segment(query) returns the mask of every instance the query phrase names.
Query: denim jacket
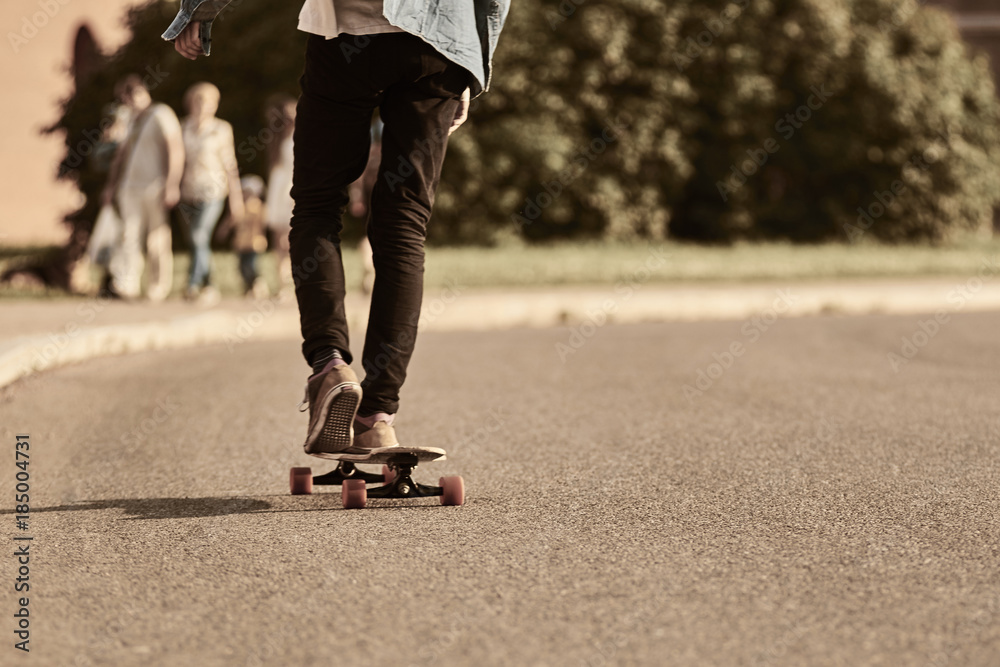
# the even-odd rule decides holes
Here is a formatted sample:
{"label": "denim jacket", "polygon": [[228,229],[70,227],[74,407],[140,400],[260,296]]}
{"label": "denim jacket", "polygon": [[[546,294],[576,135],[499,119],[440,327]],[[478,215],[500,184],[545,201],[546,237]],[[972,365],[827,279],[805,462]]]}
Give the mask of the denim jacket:
{"label": "denim jacket", "polygon": [[[449,59],[465,68],[473,75],[472,94],[476,96],[488,90],[492,72],[492,59],[510,4],[510,0],[472,0],[473,8],[469,10],[469,0],[384,0],[384,15],[391,24],[422,38]],[[209,54],[211,23],[231,0],[181,0],[180,10],[162,38],[172,42],[192,20],[201,21],[200,35],[204,53]]]}
{"label": "denim jacket", "polygon": [[425,40],[446,57],[468,70],[473,75],[472,96],[476,96],[488,90],[492,72],[492,58],[510,6],[510,0],[472,0],[473,11],[468,11],[469,0],[384,0],[384,15],[390,23]]}

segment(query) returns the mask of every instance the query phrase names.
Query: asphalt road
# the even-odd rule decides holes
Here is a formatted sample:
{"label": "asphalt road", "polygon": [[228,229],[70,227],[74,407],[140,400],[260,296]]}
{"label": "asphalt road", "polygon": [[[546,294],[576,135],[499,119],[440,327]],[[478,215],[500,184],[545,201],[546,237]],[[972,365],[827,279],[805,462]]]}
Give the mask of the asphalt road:
{"label": "asphalt road", "polygon": [[[367,510],[342,510],[337,491],[302,498],[287,495],[290,465],[330,466],[301,453],[306,417],[295,410],[307,371],[295,343],[253,343],[103,359],[26,379],[5,390],[0,408],[4,508],[12,506],[15,434],[30,433],[31,529],[17,532],[9,508],[1,515],[10,555],[14,536],[30,535],[30,657],[14,650],[16,559],[8,555],[2,568],[0,663],[47,665],[919,665],[1000,665],[1000,532],[998,490],[1000,314],[954,314],[931,335],[919,336],[921,317],[823,317],[770,321],[640,325],[421,336],[397,427],[404,444],[446,447],[449,461],[418,467],[419,480],[460,473],[467,481],[467,505],[458,508],[375,500]],[[902,338],[916,339],[915,356],[894,372],[886,355],[902,353]]]}

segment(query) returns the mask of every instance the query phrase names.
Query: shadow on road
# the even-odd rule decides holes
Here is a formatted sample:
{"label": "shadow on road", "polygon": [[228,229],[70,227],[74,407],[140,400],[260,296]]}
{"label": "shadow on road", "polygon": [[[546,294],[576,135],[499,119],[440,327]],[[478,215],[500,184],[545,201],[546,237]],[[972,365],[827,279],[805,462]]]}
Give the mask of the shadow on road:
{"label": "shadow on road", "polygon": [[[218,497],[188,498],[115,499],[93,501],[80,501],[75,503],[43,508],[32,508],[30,513],[94,511],[117,509],[124,510],[128,519],[168,519],[191,518],[234,515],[256,513],[304,512],[340,510],[340,493],[332,494],[317,494],[311,497],[322,501],[325,496],[335,500],[335,506],[309,507],[276,507],[267,501],[250,498],[222,498]],[[365,511],[390,510],[443,509],[434,497],[426,503],[408,501],[396,501],[381,499],[369,504]],[[0,515],[16,514],[14,510],[0,510]],[[283,494],[280,498],[287,499],[292,497]]]}
{"label": "shadow on road", "polygon": [[[83,501],[71,504],[42,508],[32,508],[30,513],[89,511],[115,509],[123,509],[130,517],[142,519],[168,519],[219,516],[252,513],[270,510],[272,505],[265,501],[248,498],[206,498],[113,499],[96,501]],[[13,510],[1,510],[0,514],[15,514]]]}

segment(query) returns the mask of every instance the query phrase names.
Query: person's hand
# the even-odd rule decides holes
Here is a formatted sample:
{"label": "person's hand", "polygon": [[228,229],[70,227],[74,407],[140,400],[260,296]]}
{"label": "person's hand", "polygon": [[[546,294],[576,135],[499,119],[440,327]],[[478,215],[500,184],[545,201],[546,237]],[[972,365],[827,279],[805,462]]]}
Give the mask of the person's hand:
{"label": "person's hand", "polygon": [[229,203],[230,211],[230,217],[234,225],[242,225],[245,218],[245,209],[242,197],[238,198],[231,198]]}
{"label": "person's hand", "polygon": [[219,224],[216,227],[213,234],[215,241],[226,245],[230,236],[236,228],[240,226],[240,223],[234,220],[231,214],[223,217]]}
{"label": "person's hand", "polygon": [[467,120],[471,96],[470,89],[466,88],[461,97],[459,106],[457,110],[451,126],[449,129],[449,135],[453,133],[456,130]]}
{"label": "person's hand", "polygon": [[163,204],[166,209],[173,209],[180,202],[180,190],[178,185],[167,185],[164,189]]}
{"label": "person's hand", "polygon": [[203,54],[200,36],[200,22],[192,21],[180,34],[174,42],[175,50],[184,57],[191,60],[195,60]]}

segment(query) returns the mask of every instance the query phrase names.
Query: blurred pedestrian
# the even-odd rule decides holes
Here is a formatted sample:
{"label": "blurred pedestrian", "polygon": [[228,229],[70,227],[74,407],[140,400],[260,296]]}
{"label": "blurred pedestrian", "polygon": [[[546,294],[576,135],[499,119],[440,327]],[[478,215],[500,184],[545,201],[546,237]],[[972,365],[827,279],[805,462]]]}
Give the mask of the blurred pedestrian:
{"label": "blurred pedestrian", "polygon": [[189,300],[196,300],[210,306],[219,300],[219,292],[210,284],[211,268],[211,241],[213,232],[223,212],[228,195],[230,214],[236,226],[240,224],[244,211],[243,200],[235,153],[233,130],[229,123],[216,117],[220,99],[219,89],[211,83],[203,82],[191,86],[185,94],[184,103],[188,114],[182,124],[183,138],[186,158],[181,186],[181,212],[192,251],[190,267],[184,297]]}
{"label": "blurred pedestrian", "polygon": [[117,102],[104,106],[103,113],[105,120],[102,124],[103,130],[91,157],[94,168],[97,172],[106,174],[110,172],[111,166],[118,149],[128,138],[131,116],[131,111],[128,106]]}
{"label": "blurred pedestrian", "polygon": [[103,204],[116,204],[122,223],[121,239],[110,260],[110,274],[106,289],[109,296],[134,299],[140,295],[144,268],[148,268],[146,294],[151,301],[162,301],[172,288],[173,265],[168,211],[179,203],[180,183],[184,166],[184,148],[180,124],[173,110],[167,105],[153,102],[149,92],[138,75],[128,75],[116,87],[116,96],[130,110],[131,118],[128,135],[115,154],[102,198]]}
{"label": "blurred pedestrian", "polygon": [[271,100],[267,114],[271,123],[277,128],[275,136],[268,146],[269,169],[265,210],[265,217],[272,236],[277,257],[279,295],[284,299],[291,299],[294,293],[289,248],[289,235],[293,209],[293,200],[291,194],[293,177],[294,145],[293,137],[296,113],[296,100],[287,94]]}
{"label": "blurred pedestrian", "polygon": [[[290,243],[303,338],[302,350],[313,371],[305,387],[310,416],[304,450],[313,456],[350,455],[360,462],[377,451],[398,445],[393,426],[401,389],[415,345],[423,288],[425,237],[449,135],[466,121],[471,96],[487,89],[493,54],[510,1],[427,0],[418,4],[377,0],[305,0],[298,27],[310,34],[296,115],[294,161],[294,217],[291,223]],[[345,305],[345,281],[340,248],[343,213],[348,203],[348,186],[362,175],[369,157],[371,120],[377,108],[384,123],[381,166],[371,199],[367,232],[373,251],[375,278],[362,362],[366,375],[362,384],[352,370]],[[175,48],[191,60],[204,53],[200,23],[192,21],[177,34]]]}
{"label": "blurred pedestrian", "polygon": [[241,184],[244,200],[244,219],[236,225],[233,243],[233,247],[239,258],[239,268],[244,285],[245,296],[261,299],[267,298],[269,294],[266,282],[260,275],[258,268],[258,256],[267,250],[267,239],[265,235],[264,206],[263,202],[264,182],[259,175],[247,175],[241,178]]}
{"label": "blurred pedestrian", "polygon": [[[110,277],[108,273],[110,262],[114,252],[119,248],[122,234],[121,223],[118,213],[113,203],[104,203],[101,207],[88,240],[88,251],[85,257],[89,263],[84,270],[89,277],[89,266],[99,267],[105,274],[105,291]],[[128,139],[131,113],[126,105],[119,103],[113,103],[105,106],[101,137],[95,146],[91,158],[93,168],[97,173],[104,174],[107,182],[120,146]],[[89,291],[89,278],[83,279],[85,291]]]}

